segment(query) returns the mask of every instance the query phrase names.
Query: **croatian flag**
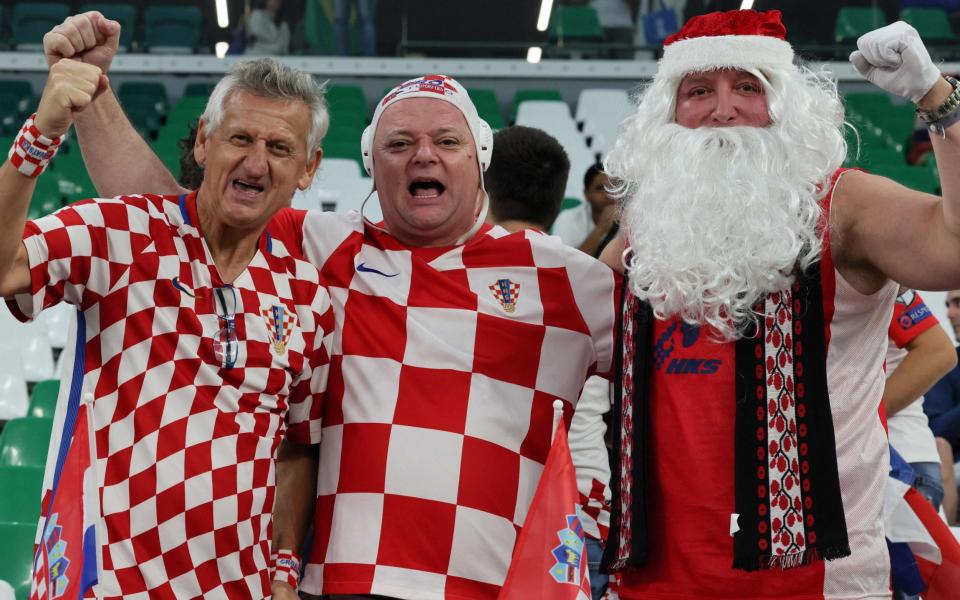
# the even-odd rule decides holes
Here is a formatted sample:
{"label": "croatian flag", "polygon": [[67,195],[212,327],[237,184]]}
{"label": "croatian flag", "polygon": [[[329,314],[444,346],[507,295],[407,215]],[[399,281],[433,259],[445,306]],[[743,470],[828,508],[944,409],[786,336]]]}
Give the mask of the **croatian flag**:
{"label": "croatian flag", "polygon": [[92,406],[93,396],[90,392],[82,395],[84,352],[83,336],[76,336],[76,330],[83,331],[83,314],[78,312],[78,323],[71,326],[71,333],[75,336],[73,349],[69,343],[63,365],[65,372],[73,372],[71,386],[62,388],[54,418],[54,427],[50,447],[38,539],[35,551],[33,581],[30,600],[77,600],[92,596],[91,588],[97,583],[99,555],[96,534],[96,524],[99,519],[99,497],[95,472],[91,458],[96,455],[93,447]]}
{"label": "croatian flag", "polygon": [[585,534],[581,522],[579,497],[574,470],[562,417],[562,401],[558,400],[553,404],[556,413],[554,438],[529,511],[515,547],[506,579],[499,595],[498,600],[514,600],[534,598],[548,600],[589,600],[591,595]]}
{"label": "croatian flag", "polygon": [[915,476],[911,468],[892,447],[890,451],[891,472],[887,483],[884,507],[884,522],[891,560],[892,577],[897,588],[908,594],[922,594],[923,600],[945,600],[957,598],[960,587],[960,544],[948,526],[940,517],[928,500],[912,487]]}

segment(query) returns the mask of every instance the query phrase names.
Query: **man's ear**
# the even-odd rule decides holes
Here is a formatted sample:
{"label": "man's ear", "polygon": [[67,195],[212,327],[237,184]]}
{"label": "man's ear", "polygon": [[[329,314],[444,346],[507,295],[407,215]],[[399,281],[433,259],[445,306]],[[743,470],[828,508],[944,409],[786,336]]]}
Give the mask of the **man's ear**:
{"label": "man's ear", "polygon": [[194,145],[194,157],[196,162],[200,167],[204,167],[205,157],[205,144],[207,136],[206,128],[204,120],[200,118]]}
{"label": "man's ear", "polygon": [[298,181],[298,188],[301,190],[306,190],[312,182],[321,162],[323,153],[322,149],[318,149],[307,163],[305,172]]}

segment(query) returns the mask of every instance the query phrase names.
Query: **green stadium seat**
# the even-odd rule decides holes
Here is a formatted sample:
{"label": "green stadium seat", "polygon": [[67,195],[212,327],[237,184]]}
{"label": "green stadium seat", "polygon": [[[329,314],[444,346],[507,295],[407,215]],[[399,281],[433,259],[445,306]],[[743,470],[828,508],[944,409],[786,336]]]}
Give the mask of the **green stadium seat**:
{"label": "green stadium seat", "polygon": [[551,39],[580,39],[584,40],[593,39],[603,39],[603,31],[599,23],[596,10],[592,7],[588,6],[562,5],[555,5],[553,10],[548,28],[548,34]]}
{"label": "green stadium seat", "polygon": [[54,212],[63,206],[63,196],[60,191],[60,186],[59,181],[53,174],[53,168],[49,172],[37,178],[36,186],[33,193],[28,211],[28,217],[32,219],[38,218]]}
{"label": "green stadium seat", "polygon": [[16,79],[1,79],[0,84],[0,135],[7,136],[15,136],[19,130],[27,116],[34,111],[36,102],[32,86],[29,81]]}
{"label": "green stadium seat", "polygon": [[204,106],[207,99],[211,94],[216,84],[215,82],[191,82],[186,85],[184,89],[183,97],[198,98],[204,98]]}
{"label": "green stadium seat", "polygon": [[562,202],[561,207],[561,211],[580,206],[583,203],[579,198],[565,197]]}
{"label": "green stadium seat", "polygon": [[908,8],[901,11],[900,18],[914,27],[925,42],[939,42],[954,41],[958,38],[952,31],[946,12],[939,8]]}
{"label": "green stadium seat", "polygon": [[53,167],[49,172],[56,180],[59,186],[59,191],[65,205],[72,202],[97,196],[96,189],[89,176],[81,154],[76,148],[71,148],[70,151],[58,155],[52,163]]}
{"label": "green stadium seat", "polygon": [[98,11],[108,18],[120,23],[121,29],[119,44],[122,49],[130,50],[136,29],[137,23],[137,9],[133,4],[121,3],[87,3],[80,6],[79,12],[85,12],[94,10]]}
{"label": "green stadium seat", "polygon": [[53,418],[56,407],[60,386],[59,380],[44,380],[36,383],[31,392],[28,416],[35,418]]}
{"label": "green stadium seat", "polygon": [[485,120],[490,125],[493,130],[498,130],[504,128],[505,124],[503,120],[498,100],[494,91],[489,89],[469,89],[468,94],[473,101],[477,109],[479,116]]}
{"label": "green stadium seat", "polygon": [[534,100],[563,101],[563,98],[559,91],[551,89],[523,89],[517,91],[514,97],[510,117],[510,123],[516,120],[517,111],[520,103],[529,100]]}
{"label": "green stadium seat", "polygon": [[10,27],[12,34],[11,42],[16,50],[33,50],[42,49],[43,36],[55,26],[63,22],[72,13],[67,3],[45,2],[15,2],[12,9]]}
{"label": "green stadium seat", "polygon": [[0,562],[0,580],[8,581],[13,589],[17,600],[26,600],[29,595],[31,585],[33,565],[33,552],[37,526],[37,522],[30,524],[0,524],[0,540],[3,540],[4,560]]}
{"label": "green stadium seat", "polygon": [[41,492],[44,470],[44,466],[13,466],[5,465],[0,467],[0,489],[5,490],[0,496],[0,523],[28,523],[36,526],[40,514]]}
{"label": "green stadium seat", "polygon": [[358,86],[344,85],[330,85],[326,91],[326,99],[331,116],[350,115],[346,117],[366,124],[367,120],[367,103],[362,88]]}
{"label": "green stadium seat", "polygon": [[40,419],[27,417],[8,421],[0,435],[0,466],[45,466],[48,446],[52,428],[52,419]]}
{"label": "green stadium seat", "polygon": [[144,12],[144,44],[148,52],[169,53],[194,53],[200,44],[203,23],[203,13],[199,7],[186,5],[149,5]]}
{"label": "green stadium seat", "polygon": [[162,83],[154,81],[128,81],[119,85],[117,95],[122,105],[126,108],[133,106],[150,108],[160,116],[165,115],[168,109],[168,101],[165,87]]}
{"label": "green stadium seat", "polygon": [[900,165],[882,165],[877,167],[874,172],[878,174],[889,178],[909,188],[920,191],[933,194],[937,192],[940,186],[939,181],[934,172],[927,167],[902,164]]}
{"label": "green stadium seat", "polygon": [[342,158],[356,160],[362,169],[362,158],[360,152],[360,139],[358,135],[354,140],[335,138],[333,139],[325,138],[323,142],[324,158]]}
{"label": "green stadium seat", "polygon": [[834,33],[835,41],[839,43],[855,42],[860,36],[886,24],[886,20],[882,10],[876,7],[841,7],[838,13]]}

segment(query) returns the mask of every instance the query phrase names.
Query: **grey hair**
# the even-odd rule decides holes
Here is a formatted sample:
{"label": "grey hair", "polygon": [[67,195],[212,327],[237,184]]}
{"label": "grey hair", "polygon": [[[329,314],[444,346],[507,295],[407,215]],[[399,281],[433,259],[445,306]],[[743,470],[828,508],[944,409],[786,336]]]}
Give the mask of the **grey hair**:
{"label": "grey hair", "polygon": [[311,127],[306,137],[307,145],[311,154],[320,148],[321,142],[329,127],[329,116],[325,95],[325,85],[317,83],[311,75],[288,66],[272,58],[262,58],[235,64],[230,70],[217,84],[211,94],[202,116],[207,133],[211,133],[218,127],[224,116],[226,101],[234,91],[241,90],[266,98],[303,101],[311,109]]}

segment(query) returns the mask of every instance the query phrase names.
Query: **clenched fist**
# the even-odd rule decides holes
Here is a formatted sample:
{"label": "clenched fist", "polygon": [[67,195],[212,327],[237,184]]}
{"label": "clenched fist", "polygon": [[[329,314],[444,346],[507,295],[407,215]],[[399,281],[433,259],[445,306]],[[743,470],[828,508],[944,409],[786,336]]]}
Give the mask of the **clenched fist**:
{"label": "clenched fist", "polygon": [[70,59],[62,59],[52,65],[38,108],[35,124],[40,133],[51,138],[60,136],[66,133],[73,121],[75,114],[86,108],[98,94],[107,88],[108,82],[101,69],[94,65]]}
{"label": "clenched fist", "polygon": [[121,27],[118,22],[106,18],[99,11],[91,11],[69,17],[46,34],[43,39],[45,57],[49,65],[53,65],[64,58],[71,58],[97,67],[106,74],[118,47]]}
{"label": "clenched fist", "polygon": [[850,62],[861,75],[879,87],[894,94],[908,98],[914,102],[919,102],[936,83],[941,76],[939,69],[934,65],[917,31],[905,22],[899,21],[866,34],[857,39],[858,50],[850,54]]}

